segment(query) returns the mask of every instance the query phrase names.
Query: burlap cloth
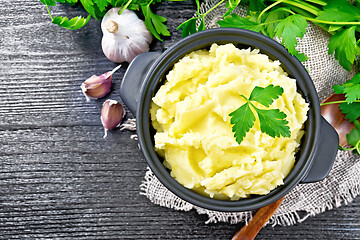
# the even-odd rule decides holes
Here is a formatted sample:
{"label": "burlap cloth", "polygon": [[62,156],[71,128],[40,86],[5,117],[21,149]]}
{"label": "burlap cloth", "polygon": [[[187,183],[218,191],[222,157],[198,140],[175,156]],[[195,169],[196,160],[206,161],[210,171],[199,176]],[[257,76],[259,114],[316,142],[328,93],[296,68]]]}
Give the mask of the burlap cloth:
{"label": "burlap cloth", "polygon": [[[360,192],[360,157],[348,152],[339,151],[336,158],[334,165],[328,177],[324,180],[320,182],[308,184],[300,184],[293,189],[287,196],[279,208],[268,223],[274,225],[292,225],[298,222],[302,222],[309,217],[342,205],[351,202]],[[344,70],[334,58],[333,56],[328,55],[328,51],[327,47],[330,35],[315,25],[309,24],[306,34],[303,39],[299,41],[298,50],[306,54],[310,58],[304,64],[312,79],[318,92],[320,101],[332,93],[332,85],[342,83],[349,79],[354,75],[354,71],[350,72]],[[143,182],[140,187],[141,193],[147,197],[150,201],[161,206],[186,211],[195,210],[200,214],[207,214],[209,218],[208,223],[220,221],[234,224],[243,221],[251,220],[252,212],[235,212],[229,213],[212,211],[195,206],[177,197],[164,187],[148,168]],[[213,11],[206,16],[205,22],[207,28],[219,27],[216,23],[226,11],[223,5]],[[201,11],[204,12],[209,9],[219,1],[217,0],[207,0],[201,6]],[[244,15],[247,11],[241,7],[234,12]]]}

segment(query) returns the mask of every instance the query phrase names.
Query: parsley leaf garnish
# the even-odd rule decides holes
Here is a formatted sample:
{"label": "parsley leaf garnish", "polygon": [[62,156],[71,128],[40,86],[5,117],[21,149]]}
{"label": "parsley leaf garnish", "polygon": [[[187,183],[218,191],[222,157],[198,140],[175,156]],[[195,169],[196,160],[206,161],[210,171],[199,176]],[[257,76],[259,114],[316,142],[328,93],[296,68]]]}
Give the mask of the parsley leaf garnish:
{"label": "parsley leaf garnish", "polygon": [[336,94],[345,94],[345,102],[342,102],[339,106],[340,110],[345,114],[345,118],[353,122],[360,117],[360,71],[359,73],[355,74],[353,78],[341,85],[334,85],[333,88]]}
{"label": "parsley leaf garnish", "polygon": [[167,26],[163,24],[165,23],[167,19],[166,18],[156,14],[151,11],[150,6],[150,2],[148,5],[142,6],[141,7],[143,14],[145,18],[145,24],[146,26],[149,30],[158,40],[162,41],[160,35],[166,36],[170,36],[170,31],[169,33]]}
{"label": "parsley leaf garnish", "polygon": [[[196,32],[200,31],[205,30],[205,27],[204,16],[200,16],[200,17],[194,17],[184,22],[177,27],[177,30],[182,29],[182,37],[185,37]],[[196,26],[197,20],[201,17],[201,21],[198,27]]]}
{"label": "parsley leaf garnish", "polygon": [[257,102],[266,107],[269,107],[273,102],[273,101],[281,96],[283,92],[283,88],[279,86],[274,86],[272,84],[264,88],[256,86],[251,93],[249,98],[244,97],[246,96],[241,95],[247,102],[241,106],[237,109],[229,114],[231,118],[230,121],[233,126],[232,129],[236,141],[240,144],[248,131],[253,127],[255,120],[255,116],[253,112],[256,111],[260,124],[261,131],[267,134],[272,137],[290,137],[291,135],[289,126],[287,126],[288,122],[285,118],[286,118],[286,114],[277,109],[260,109],[254,106],[253,101]]}
{"label": "parsley leaf garnish", "polygon": [[228,10],[227,11],[223,16],[224,17],[228,16],[236,7],[240,4],[241,0],[229,0],[225,3],[227,4],[225,5]]}
{"label": "parsley leaf garnish", "polygon": [[328,0],[326,5],[324,6],[323,11],[321,11],[316,19],[321,20],[339,22],[351,22],[356,20],[360,20],[360,10],[354,6],[350,4],[347,0]]}
{"label": "parsley leaf garnish", "polygon": [[290,137],[291,135],[289,126],[288,125],[287,127],[288,121],[284,119],[286,118],[286,114],[277,109],[264,110],[255,108],[258,115],[260,123],[261,131],[267,134],[272,137],[279,137],[281,136],[286,137]]}
{"label": "parsley leaf garnish", "polygon": [[46,5],[51,6],[55,6],[56,4],[55,0],[40,0],[40,2]]}
{"label": "parsley leaf garnish", "polygon": [[105,11],[107,7],[109,4],[110,3],[106,0],[94,0],[94,2],[97,6],[98,8],[101,12]]}
{"label": "parsley leaf garnish", "polygon": [[335,57],[344,68],[349,71],[351,70],[351,66],[354,62],[357,54],[360,54],[360,49],[358,45],[356,40],[355,33],[357,27],[356,26],[352,26],[352,27],[344,29],[338,32],[330,38],[328,46],[328,53],[332,55],[335,51]]}
{"label": "parsley leaf garnish", "polygon": [[282,95],[283,91],[283,88],[279,86],[276,86],[270,85],[265,88],[263,88],[256,86],[253,90],[249,98],[250,101],[255,101],[265,106],[265,107],[269,107],[275,99]]}
{"label": "parsley leaf garnish", "polygon": [[357,100],[360,100],[360,72],[356,74],[355,73],[354,77],[343,84],[341,85],[335,85],[333,86],[333,90],[338,94],[345,94],[346,100],[347,103],[351,103]]}
{"label": "parsley leaf garnish", "polygon": [[360,102],[357,102],[353,103],[349,103],[351,104],[345,103],[341,103],[339,106],[340,109],[343,114],[345,114],[345,118],[352,122],[353,122],[360,117]]}
{"label": "parsley leaf garnish", "polygon": [[235,133],[234,136],[235,137],[237,142],[240,144],[248,131],[253,127],[255,121],[255,117],[250,107],[250,103],[249,104],[249,101],[233,112],[228,115],[232,117],[230,122],[234,125],[232,128],[233,132]]}
{"label": "parsley leaf garnish", "polygon": [[255,22],[251,21],[248,19],[240,16],[236,14],[230,14],[232,15],[228,16],[222,20],[217,22],[220,26],[221,27],[229,27],[240,28],[250,30],[257,32],[258,32],[261,30],[262,24],[260,23]]}
{"label": "parsley leaf garnish", "polygon": [[66,29],[71,30],[76,30],[82,27],[87,24],[87,23],[90,19],[91,15],[88,15],[88,16],[86,19],[80,16],[75,17],[69,20],[67,17],[63,17],[55,16],[53,19],[52,23],[56,24]]}
{"label": "parsley leaf garnish", "polygon": [[96,10],[95,12],[94,4],[92,0],[80,0],[81,3],[86,11],[96,19],[98,19],[96,15]]}
{"label": "parsley leaf garnish", "polygon": [[360,123],[357,119],[356,121],[354,121],[355,128],[352,129],[350,133],[346,135],[347,140],[349,144],[353,146],[352,148],[344,148],[340,146],[338,147],[342,150],[351,151],[360,155]]}
{"label": "parsley leaf garnish", "polygon": [[289,53],[293,55],[297,52],[295,48],[298,45],[296,37],[303,38],[304,34],[306,33],[306,29],[308,25],[307,22],[304,17],[299,14],[294,14],[296,15],[291,15],[287,17],[283,20],[279,22],[275,28],[275,36],[281,37],[282,38],[282,42],[281,43],[288,49]]}
{"label": "parsley leaf garnish", "polygon": [[275,29],[278,23],[277,21],[281,20],[289,16],[289,8],[278,8],[268,13],[266,17],[264,22],[266,27],[264,29],[264,33],[271,38],[274,38],[276,31],[275,33]]}

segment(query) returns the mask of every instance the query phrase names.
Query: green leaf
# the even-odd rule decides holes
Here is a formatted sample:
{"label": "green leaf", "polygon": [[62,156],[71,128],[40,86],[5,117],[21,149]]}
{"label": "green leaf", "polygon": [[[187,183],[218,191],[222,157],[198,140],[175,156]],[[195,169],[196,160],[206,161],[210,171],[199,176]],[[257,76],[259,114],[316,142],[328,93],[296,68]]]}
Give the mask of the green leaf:
{"label": "green leaf", "polygon": [[349,120],[351,122],[353,122],[360,117],[360,103],[358,102],[354,102],[356,103],[349,103],[351,104],[345,103],[341,103],[339,106],[340,109],[343,114],[345,114],[345,118]]}
{"label": "green leaf", "polygon": [[205,26],[204,17],[203,18],[202,16],[201,21],[197,30],[198,32],[201,31],[205,30]]}
{"label": "green leaf", "polygon": [[86,25],[90,19],[91,15],[89,15],[86,19],[80,16],[75,17],[69,20],[67,17],[61,17],[55,16],[53,19],[52,23],[56,24],[66,29],[71,30],[75,30],[80,28]]}
{"label": "green leaf", "polygon": [[352,26],[352,27],[345,29],[342,30],[338,32],[330,38],[328,46],[328,52],[331,56],[335,51],[335,57],[344,68],[349,71],[351,70],[351,66],[354,62],[356,58],[356,54],[360,54],[360,49],[358,45],[357,44],[355,35],[356,27],[357,26]]}
{"label": "green leaf", "polygon": [[72,5],[74,5],[79,1],[77,0],[56,0],[56,2],[65,3]]}
{"label": "green leaf", "polygon": [[347,140],[350,145],[354,146],[354,147],[358,145],[360,140],[360,125],[359,121],[355,121],[354,124],[355,124],[355,128],[352,129],[350,133],[346,135]]}
{"label": "green leaf", "polygon": [[250,103],[249,104],[249,101],[233,112],[228,115],[231,117],[230,123],[233,124],[232,131],[234,132],[234,136],[237,142],[240,144],[248,131],[253,127],[255,121],[255,117],[250,107]]}
{"label": "green leaf", "polygon": [[250,96],[249,100],[251,101],[255,101],[265,106],[265,107],[269,107],[273,102],[273,101],[281,96],[283,92],[283,88],[279,86],[275,86],[271,84],[271,85],[268,86],[264,88],[256,86],[253,90]]}
{"label": "green leaf", "polygon": [[335,93],[338,94],[343,94],[344,93],[344,89],[346,89],[341,85],[333,85],[332,87]]}
{"label": "green leaf", "polygon": [[110,3],[106,0],[94,0],[94,2],[97,6],[100,11],[102,12],[106,10],[106,8],[109,4]]}
{"label": "green leaf", "polygon": [[267,6],[264,2],[266,1],[264,0],[249,0],[249,6],[248,11],[251,12],[260,12],[266,8]]}
{"label": "green leaf", "polygon": [[285,8],[281,7],[283,8],[278,8],[269,12],[266,17],[264,21],[266,27],[264,29],[265,35],[269,36],[270,38],[274,38],[275,34],[275,30],[278,23],[278,22],[275,21],[281,20],[289,16],[289,8]]}
{"label": "green leaf", "polygon": [[141,7],[143,14],[145,18],[145,24],[148,29],[158,40],[162,41],[160,35],[166,36],[170,36],[170,32],[169,32],[167,27],[163,24],[167,19],[152,12],[150,8],[150,4],[146,5]]}
{"label": "green leaf", "polygon": [[86,11],[96,19],[97,19],[95,11],[94,4],[92,0],[80,0],[81,3]]}
{"label": "green leaf", "polygon": [[353,21],[360,20],[360,10],[351,4],[346,0],[328,0],[327,4],[328,5],[324,6],[323,11],[319,12],[319,16],[315,19],[327,21],[342,22],[351,22]]}
{"label": "green leaf", "polygon": [[192,18],[191,18],[181,24],[177,27],[177,30],[182,29],[182,38],[183,38],[196,32],[196,22],[198,18],[196,17]]}
{"label": "green leaf", "polygon": [[221,27],[227,27],[240,28],[250,30],[257,32],[258,32],[261,30],[262,24],[260,23],[254,22],[240,16],[236,14],[231,14],[231,16],[228,16],[222,20],[221,20],[217,22],[220,26]]}
{"label": "green leaf", "polygon": [[357,100],[360,100],[360,73],[357,73],[353,78],[342,85],[344,87],[344,91],[347,103],[351,103]]}
{"label": "green leaf", "polygon": [[355,73],[354,77],[343,84],[341,85],[334,85],[333,88],[336,94],[345,94],[347,104],[348,103],[352,103],[357,100],[360,100],[360,72],[356,74]]}
{"label": "green leaf", "polygon": [[297,51],[296,52],[294,55],[300,62],[304,62],[309,59],[308,58],[304,53],[301,53]]}
{"label": "green leaf", "polygon": [[341,29],[344,27],[340,25],[331,25],[330,24],[328,32],[329,31],[330,33],[334,33],[340,29]]}
{"label": "green leaf", "polygon": [[278,23],[275,29],[275,36],[281,37],[282,39],[282,44],[288,49],[289,53],[294,54],[296,54],[296,49],[294,48],[298,45],[296,37],[302,38],[306,32],[307,24],[307,23],[304,17],[298,14],[294,14],[296,15],[291,15],[287,17],[283,20]]}
{"label": "green leaf", "polygon": [[360,84],[358,84],[350,87],[346,87],[344,91],[347,94],[345,95],[347,103],[352,103],[357,100],[360,100]]}
{"label": "green leaf", "polygon": [[231,12],[240,4],[241,0],[228,0],[226,3],[225,7],[228,9],[226,13],[223,16],[223,18],[229,15],[230,15]]}
{"label": "green leaf", "polygon": [[177,30],[182,29],[182,38],[183,38],[196,32],[196,20],[199,18],[193,17],[195,18],[191,18],[181,24],[177,27]]}
{"label": "green leaf", "polygon": [[259,118],[261,131],[267,134],[272,137],[279,137],[281,136],[286,137],[290,137],[291,135],[289,126],[287,126],[288,122],[285,118],[286,118],[286,114],[282,112],[277,109],[264,110],[262,109],[256,109]]}

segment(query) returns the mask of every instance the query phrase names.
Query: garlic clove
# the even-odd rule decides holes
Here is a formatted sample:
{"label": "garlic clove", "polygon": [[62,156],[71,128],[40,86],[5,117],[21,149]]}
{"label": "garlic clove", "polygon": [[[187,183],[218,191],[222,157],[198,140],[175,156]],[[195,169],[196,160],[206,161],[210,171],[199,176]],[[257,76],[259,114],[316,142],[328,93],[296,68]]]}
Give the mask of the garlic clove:
{"label": "garlic clove", "polygon": [[105,132],[103,137],[104,139],[107,135],[107,131],[119,126],[121,122],[125,115],[125,111],[121,103],[118,102],[114,100],[108,99],[103,104],[101,112],[101,121],[104,128],[104,132]]}
{"label": "garlic clove", "polygon": [[114,62],[123,62],[125,61],[130,63],[134,57],[141,53],[148,52],[149,50],[149,45],[152,41],[152,35],[148,30],[144,22],[136,16],[138,15],[132,11],[127,9],[120,15],[118,14],[119,8],[112,8],[104,16],[101,24],[101,28],[103,33],[102,44],[102,48],[105,55],[108,59]]}
{"label": "garlic clove", "polygon": [[107,72],[99,76],[94,75],[89,78],[82,83],[81,85],[81,89],[86,98],[87,101],[90,101],[90,97],[97,99],[97,98],[101,98],[108,94],[111,88],[112,80],[112,76],[114,73],[116,71],[122,66],[120,65],[116,67],[111,71]]}

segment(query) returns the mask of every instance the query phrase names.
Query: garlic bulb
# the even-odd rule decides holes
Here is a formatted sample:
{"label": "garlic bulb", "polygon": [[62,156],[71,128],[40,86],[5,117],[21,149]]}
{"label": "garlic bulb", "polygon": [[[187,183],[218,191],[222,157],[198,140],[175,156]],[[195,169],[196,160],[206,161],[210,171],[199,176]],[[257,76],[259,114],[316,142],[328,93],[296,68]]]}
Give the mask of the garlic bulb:
{"label": "garlic bulb", "polygon": [[125,9],[121,15],[118,14],[119,8],[112,8],[104,16],[101,24],[101,28],[103,33],[102,44],[102,48],[105,55],[108,59],[114,62],[131,62],[135,56],[141,53],[149,51],[149,45],[152,40],[152,36],[141,19],[140,20],[133,11]]}

